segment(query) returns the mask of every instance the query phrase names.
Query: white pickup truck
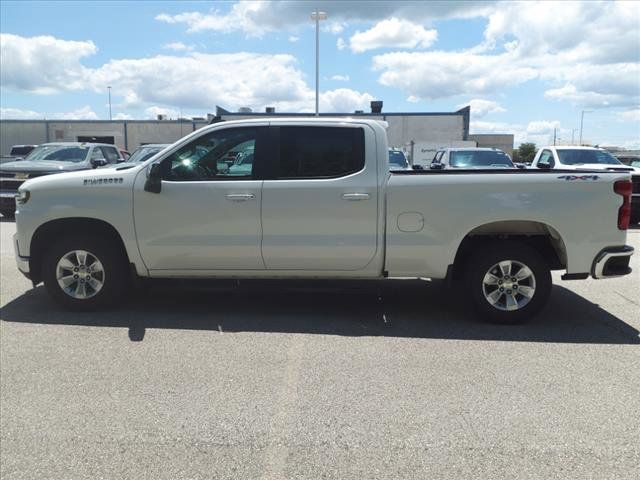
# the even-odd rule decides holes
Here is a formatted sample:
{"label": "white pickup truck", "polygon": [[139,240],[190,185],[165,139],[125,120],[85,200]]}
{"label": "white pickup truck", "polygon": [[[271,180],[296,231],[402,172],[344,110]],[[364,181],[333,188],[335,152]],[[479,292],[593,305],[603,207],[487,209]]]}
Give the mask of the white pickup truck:
{"label": "white pickup truck", "polygon": [[216,123],[192,133],[141,164],[61,174],[29,180],[20,187],[17,199],[15,249],[18,268],[36,284],[42,281],[53,298],[70,309],[89,309],[114,304],[135,277],[159,278],[299,278],[364,279],[411,277],[451,280],[483,317],[500,322],[519,322],[531,316],[545,304],[551,289],[550,270],[565,270],[564,279],[603,278],[628,274],[632,248],[625,245],[631,187],[628,173],[602,172],[568,176],[563,172],[508,169],[389,172],[386,123],[363,119],[264,119]]}

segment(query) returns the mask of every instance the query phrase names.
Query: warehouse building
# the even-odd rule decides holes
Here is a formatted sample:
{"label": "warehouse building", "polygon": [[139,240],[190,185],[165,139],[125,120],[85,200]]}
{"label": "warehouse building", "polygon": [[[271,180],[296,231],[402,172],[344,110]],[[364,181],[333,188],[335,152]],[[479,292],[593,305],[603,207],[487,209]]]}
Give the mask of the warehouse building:
{"label": "warehouse building", "polygon": [[[214,121],[220,121],[264,117],[307,117],[311,114],[285,113],[276,112],[273,108],[267,107],[264,112],[253,112],[245,107],[234,113],[218,106],[215,114],[202,118],[169,120],[162,117],[153,120],[0,120],[0,154],[7,155],[14,144],[38,144],[50,142],[77,141],[112,143],[125,150],[132,151],[139,146],[150,143],[172,143],[184,136]],[[459,146],[489,146],[502,149],[511,155],[513,147],[513,135],[469,135],[470,108],[466,107],[454,112],[382,112],[382,101],[371,102],[371,112],[365,112],[320,114],[321,117],[360,117],[384,120],[389,124],[388,132],[390,146],[401,148],[410,154],[415,163],[425,163],[430,161],[436,149]]]}

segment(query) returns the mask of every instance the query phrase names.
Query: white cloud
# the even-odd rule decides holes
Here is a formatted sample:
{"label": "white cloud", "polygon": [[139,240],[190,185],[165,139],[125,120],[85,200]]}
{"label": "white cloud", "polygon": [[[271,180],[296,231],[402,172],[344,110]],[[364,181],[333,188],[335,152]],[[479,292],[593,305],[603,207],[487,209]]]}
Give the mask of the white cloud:
{"label": "white cloud", "polygon": [[25,110],[14,108],[0,108],[0,118],[5,119],[53,119],[76,120],[94,120],[98,119],[98,115],[92,110],[90,106],[85,106],[70,112],[56,113],[51,113],[47,114],[30,110]]}
{"label": "white cloud", "polygon": [[528,134],[538,135],[545,134],[552,134],[555,129],[559,129],[560,125],[560,121],[546,121],[532,121],[528,123],[526,130]]}
{"label": "white cloud", "polygon": [[472,48],[458,51],[396,52],[373,57],[373,69],[380,71],[379,80],[383,85],[402,89],[408,95],[426,98],[439,98],[468,94],[484,94],[500,92],[507,87],[519,85],[536,78],[547,85],[546,97],[586,106],[634,106],[640,101],[640,66],[638,62],[640,53],[640,2],[513,2],[488,5],[484,14],[489,20],[482,43]]}
{"label": "white cloud", "polygon": [[345,49],[347,45],[343,38],[340,37],[337,39],[336,46],[338,50],[343,50]]}
{"label": "white cloud", "polygon": [[567,129],[562,129],[559,121],[539,120],[529,122],[526,126],[518,123],[479,121],[471,121],[470,126],[470,134],[482,133],[497,134],[514,134],[514,145],[516,146],[526,142],[532,142],[539,146],[551,144],[553,140],[553,134],[554,128],[556,128],[557,138],[570,138],[571,134],[571,130]]}
{"label": "white cloud", "polygon": [[380,48],[427,48],[433,44],[437,38],[437,30],[426,30],[422,25],[415,24],[410,21],[396,18],[381,21],[368,30],[363,32],[357,31],[350,39],[350,47],[353,52],[360,53],[370,50]]}
{"label": "white cloud", "polygon": [[331,80],[338,81],[349,81],[350,79],[349,75],[333,75],[331,78]]}
{"label": "white cloud", "polygon": [[620,118],[626,121],[631,121],[640,122],[640,108],[635,108],[637,109],[633,109],[625,111],[619,113]]}
{"label": "white cloud", "polygon": [[118,113],[114,114],[112,118],[115,120],[130,120],[134,118],[132,115],[120,112]]}
{"label": "white cloud", "polygon": [[322,28],[334,34],[341,33],[348,22],[376,22],[393,17],[415,21],[427,22],[442,18],[469,18],[490,13],[490,3],[479,1],[459,2],[422,2],[397,0],[393,2],[334,1],[326,2],[319,1],[312,3],[282,0],[278,1],[240,1],[234,4],[228,13],[222,13],[215,9],[207,13],[192,11],[172,15],[164,13],[156,16],[156,20],[166,23],[185,25],[189,33],[209,31],[224,33],[239,31],[249,36],[262,36],[267,33],[292,29],[311,24],[310,14],[314,5],[329,13],[329,22]]}
{"label": "white cloud", "polygon": [[288,41],[292,43],[295,43],[299,41],[299,37],[294,35],[290,35],[288,38]]}
{"label": "white cloud", "polygon": [[420,100],[420,98],[416,96],[412,95],[411,95],[406,98],[407,103],[408,102],[413,103],[418,103]]}
{"label": "white cloud", "polygon": [[497,102],[483,99],[473,99],[465,103],[458,105],[456,108],[460,109],[470,104],[471,110],[471,116],[474,118],[482,118],[488,114],[495,113],[499,113],[506,112],[506,109],[504,108]]}
{"label": "white cloud", "polygon": [[165,49],[176,51],[193,51],[195,47],[192,45],[188,45],[181,42],[174,42],[166,44],[162,47]]}
{"label": "white cloud", "polygon": [[462,52],[434,51],[436,52],[394,52],[372,57],[374,71],[381,71],[379,82],[386,86],[399,88],[411,95],[417,97],[433,99],[465,94],[483,94],[498,91],[506,87],[516,85],[537,77],[538,73],[535,69],[519,63],[508,53],[497,55],[485,55]]}
{"label": "white cloud", "polygon": [[323,112],[336,112],[345,113],[352,112],[356,110],[364,110],[369,107],[371,101],[375,98],[367,93],[361,93],[350,89],[342,88],[330,91],[322,92],[320,96],[320,107]]}
{"label": "white cloud", "polygon": [[81,65],[80,60],[97,52],[97,48],[92,41],[70,41],[58,39],[51,36],[39,36],[27,38],[11,34],[0,34],[0,82],[3,87],[41,94],[49,94],[66,90],[78,90],[84,88],[84,76],[87,69]]}
{"label": "white cloud", "polygon": [[0,108],[0,119],[41,119],[45,118],[42,113],[30,110],[26,110],[15,108],[6,108],[2,107],[4,108]]}
{"label": "white cloud", "polygon": [[348,25],[346,22],[329,22],[326,26],[322,28],[323,31],[328,32],[335,35],[338,34],[342,33]]}
{"label": "white cloud", "polygon": [[176,119],[180,117],[180,111],[176,109],[158,106],[151,106],[144,110],[145,117],[151,119],[157,119],[158,115],[166,115],[170,119]]}
{"label": "white cloud", "polygon": [[[136,59],[116,59],[96,68],[87,68],[79,63],[66,73],[67,78],[77,78],[76,88],[104,93],[106,85],[111,85],[116,107],[120,109],[153,109],[146,112],[151,118],[161,112],[157,108],[173,108],[169,116],[178,117],[177,107],[202,111],[212,111],[217,104],[234,110],[240,107],[247,106],[259,111],[267,105],[276,107],[278,111],[302,112],[314,110],[314,90],[309,87],[294,55],[264,54],[242,52],[229,54],[206,54],[194,52],[183,56],[167,55]],[[337,89],[322,93],[322,111],[349,111],[363,106],[372,98],[370,94],[348,89]],[[22,83],[17,81],[19,72],[13,72],[17,65],[9,63],[7,68],[3,62],[2,75],[15,80],[11,84],[12,88],[30,91],[54,87],[41,72],[32,72],[32,76]],[[31,39],[18,37],[19,43],[26,44],[36,58],[45,57],[47,45],[40,42],[39,37],[35,37],[35,44],[29,44]],[[86,107],[77,111],[61,114],[61,118],[97,118],[96,114]],[[59,89],[66,87],[55,85]]]}

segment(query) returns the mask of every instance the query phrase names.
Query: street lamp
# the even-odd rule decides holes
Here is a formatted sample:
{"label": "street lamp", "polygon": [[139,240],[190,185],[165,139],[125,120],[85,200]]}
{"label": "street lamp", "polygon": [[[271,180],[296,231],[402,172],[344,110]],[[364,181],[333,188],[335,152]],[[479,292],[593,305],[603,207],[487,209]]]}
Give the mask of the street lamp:
{"label": "street lamp", "polygon": [[311,15],[311,19],[315,21],[316,27],[316,65],[315,104],[315,116],[319,116],[319,24],[320,20],[326,20],[327,16],[326,12],[322,12],[317,9]]}
{"label": "street lamp", "polygon": [[112,118],[112,114],[111,99],[111,86],[108,86],[108,93],[109,111],[109,119],[111,122]]}
{"label": "street lamp", "polygon": [[586,113],[590,113],[593,111],[591,110],[582,110],[581,115],[580,128],[579,141],[579,145],[582,146],[583,132],[583,126],[584,114]]}

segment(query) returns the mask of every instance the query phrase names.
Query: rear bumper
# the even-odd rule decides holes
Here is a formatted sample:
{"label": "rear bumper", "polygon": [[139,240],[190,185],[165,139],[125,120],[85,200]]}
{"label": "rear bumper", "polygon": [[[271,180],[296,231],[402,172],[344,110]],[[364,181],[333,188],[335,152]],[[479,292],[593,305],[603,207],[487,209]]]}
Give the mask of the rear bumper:
{"label": "rear bumper", "polygon": [[608,247],[602,250],[596,257],[593,263],[591,272],[591,276],[596,279],[617,277],[629,274],[632,270],[629,266],[630,258],[634,251],[633,247],[626,245],[615,247]]}

